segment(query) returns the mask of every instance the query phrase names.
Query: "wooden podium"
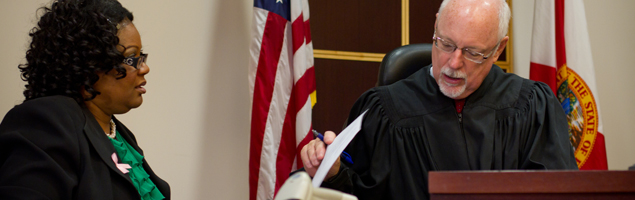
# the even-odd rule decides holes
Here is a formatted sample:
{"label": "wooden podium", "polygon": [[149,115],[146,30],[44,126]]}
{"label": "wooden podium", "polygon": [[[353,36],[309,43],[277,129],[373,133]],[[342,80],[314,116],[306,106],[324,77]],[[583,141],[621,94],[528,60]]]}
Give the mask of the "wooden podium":
{"label": "wooden podium", "polygon": [[518,199],[568,199],[575,200],[598,199],[624,199],[635,200],[635,171],[466,171],[442,172],[429,172],[429,191],[431,200],[477,199],[481,200]]}

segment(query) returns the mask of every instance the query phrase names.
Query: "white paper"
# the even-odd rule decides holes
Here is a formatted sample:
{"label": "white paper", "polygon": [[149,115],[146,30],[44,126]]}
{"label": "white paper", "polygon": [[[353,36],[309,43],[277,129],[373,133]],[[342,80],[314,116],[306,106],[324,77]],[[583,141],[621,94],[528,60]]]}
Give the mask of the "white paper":
{"label": "white paper", "polygon": [[328,172],[333,165],[337,159],[339,159],[341,154],[346,147],[352,140],[361,128],[362,120],[363,116],[366,114],[367,110],[360,115],[342,131],[326,149],[325,156],[322,161],[312,181],[314,187],[320,187],[320,186]]}

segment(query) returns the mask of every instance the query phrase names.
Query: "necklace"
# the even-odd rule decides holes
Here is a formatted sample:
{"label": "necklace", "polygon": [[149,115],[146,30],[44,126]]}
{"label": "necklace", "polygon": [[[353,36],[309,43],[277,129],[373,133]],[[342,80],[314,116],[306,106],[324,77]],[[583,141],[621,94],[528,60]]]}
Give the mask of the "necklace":
{"label": "necklace", "polygon": [[111,118],[110,123],[111,126],[110,133],[107,133],[106,135],[111,138],[114,139],[116,136],[116,126],[113,120]]}

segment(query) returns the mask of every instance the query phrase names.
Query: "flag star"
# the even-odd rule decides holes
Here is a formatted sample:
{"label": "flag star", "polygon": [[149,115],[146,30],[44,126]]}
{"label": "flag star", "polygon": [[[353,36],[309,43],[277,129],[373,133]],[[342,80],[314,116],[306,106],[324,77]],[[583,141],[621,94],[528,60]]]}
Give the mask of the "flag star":
{"label": "flag star", "polygon": [[276,0],[276,3],[283,3],[283,1],[281,0]]}

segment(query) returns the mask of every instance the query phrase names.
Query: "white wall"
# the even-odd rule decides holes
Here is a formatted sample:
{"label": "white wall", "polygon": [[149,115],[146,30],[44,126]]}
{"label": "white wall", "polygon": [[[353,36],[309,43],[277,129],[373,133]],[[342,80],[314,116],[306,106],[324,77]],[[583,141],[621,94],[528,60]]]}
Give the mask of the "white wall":
{"label": "white wall", "polygon": [[[635,6],[635,1],[629,0],[608,0],[604,1],[590,0],[584,0],[588,28],[595,68],[598,93],[596,98],[599,99],[601,109],[600,118],[603,124],[609,169],[614,170],[624,170],[635,164],[635,133],[635,124],[631,121],[635,106],[631,101],[635,98],[635,79],[631,77],[635,74],[635,65],[632,64],[635,53],[635,14],[632,10]],[[514,44],[514,72],[524,77],[529,78],[529,58],[530,54],[534,1],[524,0],[514,0],[512,4]]]}
{"label": "white wall", "polygon": [[[141,34],[145,52],[151,54],[148,61],[151,71],[147,77],[148,83],[144,104],[139,108],[119,117],[135,134],[154,170],[171,184],[173,199],[248,199],[248,156],[250,99],[248,93],[247,72],[252,0],[190,0],[186,1],[158,0],[151,1],[121,0],[122,4],[135,13],[135,23]],[[635,109],[635,104],[628,103],[635,98],[635,93],[630,89],[635,88],[635,79],[631,78],[635,71],[630,59],[635,55],[635,25],[632,21],[635,17],[635,1],[625,0],[595,1],[585,0],[589,30],[596,71],[610,169],[625,169],[635,163],[635,135],[629,132],[635,129],[635,124],[629,121],[631,114]],[[17,65],[24,62],[24,53],[28,44],[28,32],[36,22],[35,9],[49,0],[2,0],[0,4],[0,86],[0,116],[4,116],[8,110],[23,100],[22,92],[24,83],[20,80]],[[533,16],[533,0],[513,1],[514,45],[514,71],[527,78]]]}

